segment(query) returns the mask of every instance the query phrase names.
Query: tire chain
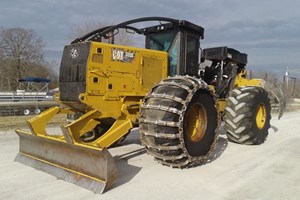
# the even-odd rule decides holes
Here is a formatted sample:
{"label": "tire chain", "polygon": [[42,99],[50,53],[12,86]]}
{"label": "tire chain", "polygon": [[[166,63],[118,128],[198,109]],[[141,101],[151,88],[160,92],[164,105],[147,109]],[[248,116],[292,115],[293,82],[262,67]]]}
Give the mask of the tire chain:
{"label": "tire chain", "polygon": [[[218,135],[219,137],[220,115],[217,111],[217,126],[215,132],[215,137],[213,142],[207,154],[203,156],[194,157],[190,156],[186,147],[185,146],[183,131],[183,117],[189,103],[195,93],[200,89],[208,91],[214,98],[216,103],[216,97],[205,82],[197,78],[185,75],[187,76],[181,76],[169,77],[156,85],[152,89],[145,97],[142,105],[141,109],[156,109],[162,111],[170,112],[178,114],[180,116],[178,122],[154,121],[150,121],[140,116],[139,124],[145,123],[168,126],[173,127],[177,127],[180,133],[176,134],[169,134],[163,133],[147,132],[140,128],[141,138],[144,136],[153,136],[157,138],[164,138],[173,139],[178,138],[180,141],[180,145],[162,147],[158,145],[154,147],[141,140],[143,145],[147,150],[148,154],[154,156],[156,160],[164,165],[170,166],[174,168],[186,168],[196,166],[211,161],[211,155],[216,146]],[[164,85],[170,85],[178,87],[183,89],[187,91],[188,95],[185,100],[178,97],[165,94],[155,94],[153,93],[157,87],[161,86]],[[173,100],[182,104],[183,106],[181,110],[174,108],[168,108],[164,106],[150,106],[146,104],[146,100],[153,97],[164,98]],[[158,153],[151,152],[148,148],[155,148],[160,151],[168,149],[166,148],[169,147],[171,148],[167,150],[182,148],[182,154],[171,157],[173,156],[158,155]],[[183,158],[187,159],[183,162],[169,162],[182,159]],[[186,85],[184,85],[188,83],[192,86],[192,89]],[[217,105],[215,102],[215,107],[217,110]],[[178,83],[179,80],[182,83]]]}

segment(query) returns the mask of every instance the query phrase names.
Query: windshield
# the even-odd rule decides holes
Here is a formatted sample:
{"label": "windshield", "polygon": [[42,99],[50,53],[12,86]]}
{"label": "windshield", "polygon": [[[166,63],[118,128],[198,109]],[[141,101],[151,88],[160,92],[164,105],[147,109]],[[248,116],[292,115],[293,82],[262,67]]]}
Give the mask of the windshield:
{"label": "windshield", "polygon": [[147,35],[147,47],[145,48],[150,49],[164,51],[168,51],[172,42],[174,39],[176,35],[177,31],[168,31],[170,32],[165,32],[161,33],[151,34]]}

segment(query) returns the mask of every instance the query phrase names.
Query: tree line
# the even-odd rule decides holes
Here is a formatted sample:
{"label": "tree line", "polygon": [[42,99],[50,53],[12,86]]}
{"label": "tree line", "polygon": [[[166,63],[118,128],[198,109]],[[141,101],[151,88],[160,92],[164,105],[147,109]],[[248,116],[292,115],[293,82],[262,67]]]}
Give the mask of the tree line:
{"label": "tree line", "polygon": [[16,28],[0,29],[0,91],[14,91],[18,88],[19,84],[18,80],[23,78],[30,77],[39,77],[51,79],[52,83],[50,84],[50,88],[57,87],[57,80],[58,78],[55,72],[52,71],[53,66],[53,62],[49,62],[44,59],[44,50],[45,44],[42,39],[35,31],[18,27]]}
{"label": "tree line", "polygon": [[286,96],[287,99],[300,98],[300,79],[296,77],[290,76],[286,76],[283,74],[280,76],[277,74],[271,71],[250,71],[249,78],[258,78],[266,80],[268,80],[277,84],[283,91]]}

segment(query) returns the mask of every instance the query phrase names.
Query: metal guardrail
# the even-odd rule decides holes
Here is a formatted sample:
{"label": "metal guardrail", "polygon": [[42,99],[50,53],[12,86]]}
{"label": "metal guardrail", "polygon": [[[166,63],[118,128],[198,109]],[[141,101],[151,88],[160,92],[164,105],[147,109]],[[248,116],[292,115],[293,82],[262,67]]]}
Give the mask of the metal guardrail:
{"label": "metal guardrail", "polygon": [[0,92],[0,102],[4,102],[19,101],[37,101],[35,100],[42,101],[53,101],[53,93],[47,92],[20,92],[16,91],[18,92]]}
{"label": "metal guardrail", "polygon": [[56,105],[58,104],[53,100],[53,93],[51,92],[33,92],[17,91],[15,92],[0,92],[0,116],[17,115],[21,115],[38,114],[44,110]]}

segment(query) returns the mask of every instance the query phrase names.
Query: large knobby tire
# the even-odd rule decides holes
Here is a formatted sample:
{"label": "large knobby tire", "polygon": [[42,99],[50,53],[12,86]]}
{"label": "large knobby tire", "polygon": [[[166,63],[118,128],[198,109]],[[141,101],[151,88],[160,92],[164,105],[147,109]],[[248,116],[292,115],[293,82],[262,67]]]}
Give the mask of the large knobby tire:
{"label": "large knobby tire", "polygon": [[271,110],[270,101],[268,97],[268,93],[264,89],[260,87],[241,87],[235,89],[230,93],[230,97],[228,99],[228,103],[225,109],[225,128],[227,132],[227,136],[229,140],[237,143],[242,144],[257,145],[263,143],[266,139],[268,135],[268,130],[270,127],[270,121],[271,117],[270,110]]}
{"label": "large knobby tire", "polygon": [[146,96],[143,104],[141,108],[140,119],[140,130],[141,140],[148,153],[152,155],[160,162],[165,165],[182,168],[196,165],[208,159],[211,152],[214,148],[218,134],[219,116],[215,104],[215,100],[206,83],[192,77],[186,76],[176,76],[178,77],[169,78],[161,82],[152,89]]}

